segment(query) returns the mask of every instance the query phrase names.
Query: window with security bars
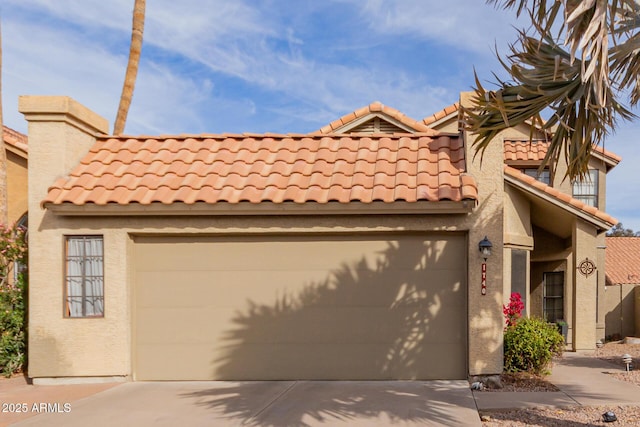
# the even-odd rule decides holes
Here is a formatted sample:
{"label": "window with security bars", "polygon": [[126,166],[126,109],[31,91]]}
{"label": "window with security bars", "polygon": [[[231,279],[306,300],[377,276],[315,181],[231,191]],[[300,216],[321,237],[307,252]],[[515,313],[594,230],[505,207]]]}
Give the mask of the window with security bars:
{"label": "window with security bars", "polygon": [[573,197],[578,200],[590,206],[598,208],[598,170],[593,169],[583,178],[573,182]]}
{"label": "window with security bars", "polygon": [[66,244],[66,316],[74,318],[79,317],[102,317],[104,313],[104,269],[103,236],[67,236]]}
{"label": "window with security bars", "polygon": [[564,272],[548,272],[543,275],[544,294],[543,309],[544,317],[547,322],[555,323],[559,320],[564,320]]}

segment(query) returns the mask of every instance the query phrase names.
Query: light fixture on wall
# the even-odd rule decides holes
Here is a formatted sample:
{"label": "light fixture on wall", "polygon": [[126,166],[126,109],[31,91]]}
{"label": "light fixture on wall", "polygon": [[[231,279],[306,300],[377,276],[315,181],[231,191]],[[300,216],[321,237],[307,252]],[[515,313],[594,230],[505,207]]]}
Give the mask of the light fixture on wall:
{"label": "light fixture on wall", "polygon": [[478,244],[479,250],[484,260],[481,267],[481,294],[486,296],[486,262],[487,258],[491,256],[492,244],[488,239],[486,235]]}
{"label": "light fixture on wall", "polygon": [[492,246],[494,246],[492,244],[488,239],[486,235],[479,243],[479,250],[481,253],[486,262],[487,258],[491,256]]}

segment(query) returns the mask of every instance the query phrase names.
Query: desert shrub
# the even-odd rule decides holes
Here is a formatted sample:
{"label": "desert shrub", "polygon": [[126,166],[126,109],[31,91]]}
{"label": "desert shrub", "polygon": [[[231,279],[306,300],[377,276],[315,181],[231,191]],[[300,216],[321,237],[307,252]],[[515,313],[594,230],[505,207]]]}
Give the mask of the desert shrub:
{"label": "desert shrub", "polygon": [[564,339],[555,326],[539,318],[520,318],[515,324],[506,328],[504,334],[504,370],[510,373],[523,371],[534,374],[545,374],[554,356],[561,355],[564,348]]}
{"label": "desert shrub", "polygon": [[25,362],[26,346],[26,303],[27,275],[26,271],[19,272],[16,278],[13,277],[15,262],[26,264],[27,254],[26,230],[18,227],[8,227],[0,226],[0,373],[7,376],[22,369]]}
{"label": "desert shrub", "polygon": [[0,292],[0,326],[1,330],[0,341],[0,373],[7,376],[22,369],[25,361],[26,347],[26,317],[25,304],[26,278],[24,274],[20,274],[14,285],[10,286],[5,286]]}

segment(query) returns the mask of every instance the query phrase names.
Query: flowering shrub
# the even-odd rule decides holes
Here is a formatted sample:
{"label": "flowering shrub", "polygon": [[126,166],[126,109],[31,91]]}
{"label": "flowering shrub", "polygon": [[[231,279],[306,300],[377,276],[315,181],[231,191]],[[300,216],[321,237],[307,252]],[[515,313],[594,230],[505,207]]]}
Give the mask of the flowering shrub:
{"label": "flowering shrub", "polygon": [[539,318],[524,318],[516,321],[514,325],[506,328],[504,335],[504,370],[509,373],[525,371],[529,373],[539,375],[548,373],[548,368],[554,356],[560,356],[564,348],[564,339],[555,326]]}
{"label": "flowering shrub", "polygon": [[26,271],[19,271],[14,279],[13,275],[16,262],[22,265],[26,265],[27,259],[27,251],[26,230],[19,227],[12,227],[0,226],[0,364],[0,373],[7,376],[22,369],[25,361],[26,347],[26,312],[25,307],[27,276]]}
{"label": "flowering shrub", "polygon": [[511,294],[509,304],[503,306],[503,313],[505,317],[506,326],[509,327],[514,326],[518,320],[522,317],[522,312],[524,309],[524,304],[522,301],[520,293],[515,292]]}

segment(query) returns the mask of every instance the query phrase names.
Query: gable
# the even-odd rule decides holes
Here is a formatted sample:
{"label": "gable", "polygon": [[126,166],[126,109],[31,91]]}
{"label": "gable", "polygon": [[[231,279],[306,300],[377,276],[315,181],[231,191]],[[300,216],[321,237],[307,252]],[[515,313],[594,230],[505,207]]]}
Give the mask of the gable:
{"label": "gable", "polygon": [[429,127],[440,131],[449,132],[458,132],[460,126],[459,123],[460,121],[459,116],[460,110],[458,101],[433,114],[424,118],[421,122]]}
{"label": "gable", "polygon": [[[596,208],[588,205],[562,192],[557,189],[543,183],[517,169],[504,164],[504,177],[505,183],[521,191],[529,198],[537,203],[554,207],[565,214],[582,219],[595,226],[601,231],[606,231],[618,222],[615,218]],[[563,227],[558,221],[553,225],[557,227]],[[562,235],[562,232],[553,232],[558,235]],[[563,228],[569,230],[568,226]]]}
{"label": "gable", "polygon": [[349,133],[374,133],[378,132],[385,133],[422,133],[430,135],[437,135],[439,132],[407,116],[394,108],[386,106],[378,102],[374,102],[369,105],[354,111],[332,122],[312,134]]}
{"label": "gable", "polygon": [[361,123],[356,122],[354,127],[350,128],[344,128],[341,132],[373,134],[378,133],[388,133],[386,134],[415,132],[415,130],[406,127],[401,124],[394,123],[386,117],[378,115],[374,115],[371,117],[366,117],[367,120]]}

